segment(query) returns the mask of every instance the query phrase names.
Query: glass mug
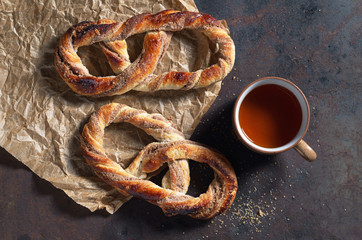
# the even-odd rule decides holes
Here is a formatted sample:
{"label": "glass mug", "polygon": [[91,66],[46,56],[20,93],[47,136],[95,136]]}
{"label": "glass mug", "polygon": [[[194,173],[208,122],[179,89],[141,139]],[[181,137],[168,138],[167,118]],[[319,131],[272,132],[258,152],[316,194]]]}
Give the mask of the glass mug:
{"label": "glass mug", "polygon": [[267,154],[276,154],[287,150],[293,148],[304,158],[309,161],[314,161],[318,155],[315,152],[303,139],[308,129],[310,118],[310,109],[306,98],[302,91],[294,84],[290,81],[279,77],[266,77],[254,81],[243,90],[237,99],[233,111],[233,127],[239,139],[250,149],[257,152]]}

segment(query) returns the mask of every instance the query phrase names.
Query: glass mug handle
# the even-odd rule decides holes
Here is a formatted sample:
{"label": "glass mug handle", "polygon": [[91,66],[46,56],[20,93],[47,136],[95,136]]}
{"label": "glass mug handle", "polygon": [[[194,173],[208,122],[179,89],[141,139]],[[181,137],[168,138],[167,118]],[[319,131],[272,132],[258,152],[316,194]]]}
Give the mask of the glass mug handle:
{"label": "glass mug handle", "polygon": [[301,140],[294,148],[303,158],[310,162],[314,161],[317,157],[317,155],[315,151],[303,140]]}

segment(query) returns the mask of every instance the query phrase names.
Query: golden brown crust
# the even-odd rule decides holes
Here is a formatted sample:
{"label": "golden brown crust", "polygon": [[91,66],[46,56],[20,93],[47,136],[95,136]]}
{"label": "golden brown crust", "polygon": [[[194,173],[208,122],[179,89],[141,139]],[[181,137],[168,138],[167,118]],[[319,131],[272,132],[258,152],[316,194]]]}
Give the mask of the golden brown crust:
{"label": "golden brown crust", "polygon": [[[237,188],[237,180],[233,168],[225,157],[199,144],[184,139],[183,134],[174,128],[171,123],[158,114],[148,114],[144,111],[135,109],[121,104],[112,103],[102,107],[91,116],[90,120],[85,126],[82,133],[81,146],[82,152],[86,160],[99,177],[122,193],[127,193],[161,207],[165,214],[169,216],[180,214],[188,215],[195,218],[208,219],[225,211],[232,203],[235,197]],[[123,169],[120,165],[109,159],[106,155],[103,146],[103,140],[104,128],[113,122],[128,122],[144,130],[160,142],[155,142],[148,145],[141,151],[127,169]],[[207,192],[196,198],[185,194],[189,184],[189,169],[185,159],[190,159],[202,163],[208,164],[215,171],[215,178],[210,185]],[[145,179],[148,173],[158,170],[164,163],[168,163],[170,168],[169,175],[163,182],[163,188]],[[173,168],[170,163],[174,164]]]}
{"label": "golden brown crust", "polygon": [[[233,66],[235,57],[235,46],[226,29],[219,21],[206,14],[194,12],[182,12],[171,10],[167,10],[154,14],[142,14],[134,16],[123,23],[119,23],[108,20],[101,20],[97,22],[82,22],[71,27],[61,38],[55,52],[55,65],[58,72],[64,81],[76,92],[82,95],[101,96],[119,95],[131,90],[142,91],[153,91],[167,89],[187,89],[204,87],[221,80],[230,72]],[[162,74],[158,76],[152,74],[167,48],[173,31],[179,31],[183,29],[194,29],[204,34],[213,42],[219,45],[219,58],[217,63],[205,69],[194,72],[173,72]],[[118,74],[117,76],[98,77],[91,75],[81,61],[76,52],[79,47],[90,45],[99,42],[114,72]],[[127,45],[124,40],[132,35],[147,32],[142,52],[135,62],[130,63],[127,51]]]}

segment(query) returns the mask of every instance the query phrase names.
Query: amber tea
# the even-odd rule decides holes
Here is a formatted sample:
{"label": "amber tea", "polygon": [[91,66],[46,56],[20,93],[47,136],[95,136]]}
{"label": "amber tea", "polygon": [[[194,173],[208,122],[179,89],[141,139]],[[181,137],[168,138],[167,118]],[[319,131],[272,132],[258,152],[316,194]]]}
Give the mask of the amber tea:
{"label": "amber tea", "polygon": [[297,134],[301,126],[302,120],[302,110],[297,98],[287,89],[278,85],[270,84],[266,84],[253,89],[245,98],[240,106],[239,117],[240,126],[245,135],[256,145],[267,148],[274,148],[282,146],[291,141]]}

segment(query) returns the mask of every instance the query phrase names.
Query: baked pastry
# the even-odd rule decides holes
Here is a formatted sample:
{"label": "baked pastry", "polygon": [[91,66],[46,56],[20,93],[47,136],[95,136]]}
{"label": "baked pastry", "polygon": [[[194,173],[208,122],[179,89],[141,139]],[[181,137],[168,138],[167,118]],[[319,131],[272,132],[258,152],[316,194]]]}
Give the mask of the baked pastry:
{"label": "baked pastry", "polygon": [[[102,180],[111,185],[123,194],[129,194],[147,201],[160,207],[166,215],[170,216],[178,214],[188,215],[194,218],[208,219],[225,211],[232,203],[235,197],[237,189],[237,180],[232,166],[224,156],[204,146],[192,141],[185,140],[182,133],[173,127],[172,123],[159,114],[149,114],[142,110],[135,109],[122,104],[112,103],[102,107],[91,116],[89,121],[84,127],[81,140],[81,147],[83,155],[88,163]],[[103,145],[104,128],[110,123],[127,122],[143,130],[160,142],[155,142],[148,145],[141,151],[128,168],[124,169],[118,164],[107,157]],[[193,197],[185,194],[189,183],[189,173],[187,162],[184,158],[207,164],[215,171],[215,177],[207,191],[198,197]],[[146,179],[148,174],[157,171],[164,163],[168,163],[170,170],[169,176],[162,181],[161,187]]]}
{"label": "baked pastry", "polygon": [[[235,58],[235,47],[226,27],[219,21],[207,14],[195,12],[183,12],[172,10],[167,10],[154,14],[142,14],[134,16],[124,22],[116,22],[109,20],[101,20],[97,22],[82,22],[71,27],[61,38],[56,48],[55,55],[55,66],[62,79],[78,94],[98,97],[102,96],[119,95],[131,90],[142,91],[151,91],[173,89],[181,89],[185,90],[204,87],[221,80],[231,71]],[[157,75],[153,75],[154,70],[168,47],[173,32],[184,29],[196,30],[207,36],[210,41],[218,45],[217,62],[209,67],[192,72],[178,72],[174,71]],[[77,48],[99,42],[114,72],[119,75],[114,76],[98,77],[91,75],[77,54]],[[141,54],[132,64],[129,60],[125,39],[138,33],[146,33]]]}

